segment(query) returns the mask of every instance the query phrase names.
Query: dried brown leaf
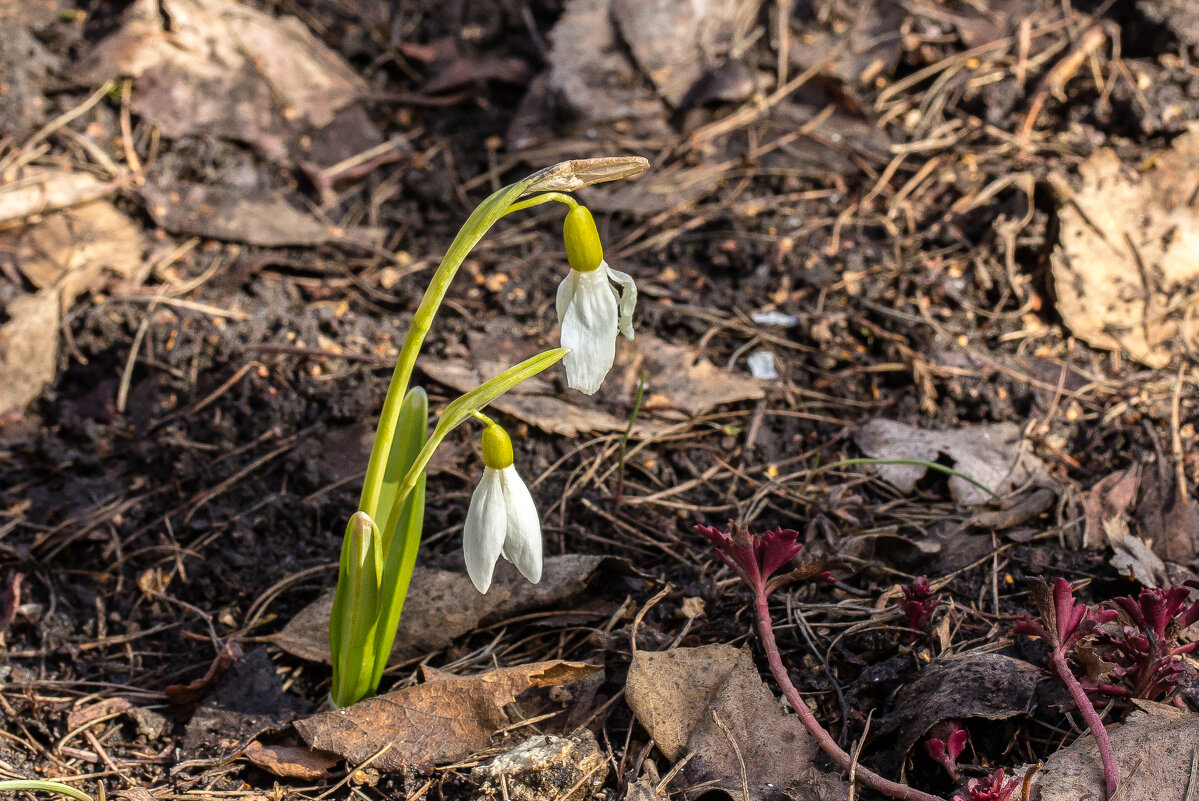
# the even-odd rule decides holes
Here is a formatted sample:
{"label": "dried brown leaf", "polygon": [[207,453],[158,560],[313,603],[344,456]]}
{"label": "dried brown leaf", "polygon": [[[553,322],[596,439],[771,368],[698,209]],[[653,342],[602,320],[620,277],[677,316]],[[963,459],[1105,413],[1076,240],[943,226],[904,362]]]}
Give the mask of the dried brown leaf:
{"label": "dried brown leaf", "polygon": [[242,754],[252,763],[276,776],[284,778],[294,778],[309,781],[318,781],[326,778],[338,760],[336,756],[323,751],[299,746],[279,745],[264,745],[255,740],[247,746]]}
{"label": "dried brown leaf", "polygon": [[741,797],[745,788],[753,799],[777,796],[780,789],[791,785],[838,788],[843,796],[844,783],[816,769],[812,763],[819,751],[797,716],[784,710],[760,678],[749,652],[724,645],[693,647],[660,652],[635,651],[625,692],[629,706],[668,759],[692,755],[683,772],[690,784],[709,782]]}
{"label": "dried brown leaf", "polygon": [[[1000,496],[1030,483],[1051,488],[1054,484],[1024,439],[1021,429],[1013,423],[1002,423],[941,431],[920,429],[892,420],[876,419],[861,427],[855,435],[855,441],[867,456],[880,459],[935,461],[941,453],[952,460],[954,469]],[[921,465],[881,464],[874,467],[883,478],[902,492],[909,493],[929,469]],[[992,501],[992,496],[979,487],[958,476],[949,476],[948,485],[955,502],[965,506],[974,506]]]}
{"label": "dried brown leaf", "polygon": [[[722,60],[733,47],[738,33],[738,14],[742,5],[738,0],[614,0],[612,10],[617,29],[637,64],[648,76],[663,99],[676,109],[683,104],[693,86],[700,80],[708,63]],[[663,31],[669,31],[671,35],[663,36]]]}
{"label": "dried brown leaf", "polygon": [[[1025,714],[1032,708],[1042,671],[1033,664],[1004,655],[989,653],[965,653],[940,658],[925,667],[913,681],[895,691],[894,711],[879,721],[873,732],[881,744],[876,757],[884,771],[898,773],[911,749],[929,730],[942,721],[976,718],[1000,720]],[[1034,583],[1034,596],[1039,588]]]}
{"label": "dried brown leaf", "polygon": [[84,84],[97,84],[121,76],[139,79],[132,100],[133,110],[151,122],[170,138],[196,133],[250,142],[271,158],[283,159],[303,129],[327,125],[338,111],[366,94],[367,86],[348,64],[323,44],[296,17],[274,17],[231,0],[137,0],[125,11],[120,28],[83,56],[75,67],[74,80]]}
{"label": "dried brown leaf", "polygon": [[294,727],[310,746],[337,754],[352,763],[362,762],[387,748],[371,765],[384,772],[414,768],[427,771],[436,765],[456,761],[489,746],[493,735],[510,723],[503,708],[529,689],[555,686],[584,678],[602,668],[582,663],[551,661],[494,670],[479,675],[438,680],[368,699],[341,710],[319,714],[296,722]]}
{"label": "dried brown leaf", "polygon": [[102,274],[107,271],[127,280],[134,279],[145,264],[142,257],[143,245],[140,231],[130,218],[107,201],[94,201],[47,216],[21,233],[16,244],[17,265],[28,280],[40,289],[56,288],[59,292],[62,312],[66,312],[79,294],[99,287]]}
{"label": "dried brown leaf", "polygon": [[1193,310],[1196,302],[1194,287],[1199,279],[1199,207],[1192,202],[1194,176],[1199,168],[1199,123],[1195,123],[1152,160],[1152,168],[1140,176],[1125,168],[1114,151],[1101,148],[1079,167],[1083,185],[1073,191],[1063,176],[1053,182],[1059,198],[1060,243],[1051,260],[1058,308],[1066,324],[1075,335],[1098,348],[1126,351],[1135,359],[1155,368],[1166,366],[1178,350],[1199,345],[1199,330],[1186,323],[1188,309]]}
{"label": "dried brown leaf", "polygon": [[0,326],[0,415],[15,411],[20,412],[41,393],[42,388],[54,380],[57,363],[57,350],[59,335],[59,296],[56,289],[44,289],[36,293],[21,295],[9,302],[3,311],[9,319]]}
{"label": "dried brown leaf", "polygon": [[149,183],[142,187],[141,194],[154,221],[171,232],[271,247],[288,246],[314,246],[344,237],[343,232],[290,205],[281,193],[174,181],[168,186]]}
{"label": "dried brown leaf", "polygon": [[[1153,705],[1151,712],[1134,711],[1123,724],[1109,734],[1121,778],[1120,801],[1159,801],[1184,797],[1184,790],[1196,778],[1192,775],[1195,743],[1199,743],[1199,716],[1161,705]],[[1075,801],[1088,798],[1103,799],[1105,792],[1101,763],[1093,737],[1087,734],[1070,746],[1051,755],[1035,779],[1039,801]]]}
{"label": "dried brown leaf", "polygon": [[0,188],[0,223],[22,219],[31,215],[59,210],[98,199],[112,192],[120,185],[119,181],[106,182],[87,172],[47,168],[28,167],[19,171]]}

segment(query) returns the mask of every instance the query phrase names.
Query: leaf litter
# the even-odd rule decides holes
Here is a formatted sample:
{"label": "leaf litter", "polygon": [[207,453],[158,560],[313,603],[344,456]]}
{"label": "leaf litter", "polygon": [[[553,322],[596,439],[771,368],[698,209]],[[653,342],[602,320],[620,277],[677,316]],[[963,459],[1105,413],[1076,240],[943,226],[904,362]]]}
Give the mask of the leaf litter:
{"label": "leaf litter", "polygon": [[844,791],[843,781],[813,766],[820,752],[797,716],[786,711],[761,680],[749,651],[722,644],[657,651],[635,650],[625,689],[628,704],[666,758],[673,762],[688,757],[682,772],[690,783],[709,783],[740,796],[747,790],[751,799],[774,798],[781,789],[791,787],[803,798],[817,790]]}
{"label": "leaf litter", "polygon": [[527,690],[557,686],[582,679],[603,668],[598,666],[557,660],[502,668],[472,676],[440,676],[424,683],[367,699],[342,710],[323,713],[296,721],[295,728],[311,747],[337,754],[354,765],[376,756],[371,765],[381,771],[397,771],[411,768],[426,771],[436,765],[457,761],[491,745],[493,735],[512,722],[504,710]]}

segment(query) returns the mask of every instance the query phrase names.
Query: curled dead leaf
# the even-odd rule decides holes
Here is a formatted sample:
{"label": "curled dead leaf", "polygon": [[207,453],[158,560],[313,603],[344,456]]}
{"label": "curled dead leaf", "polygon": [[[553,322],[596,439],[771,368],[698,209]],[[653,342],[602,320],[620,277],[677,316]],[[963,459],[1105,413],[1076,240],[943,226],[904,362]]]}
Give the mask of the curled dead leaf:
{"label": "curled dead leaf", "polygon": [[319,714],[294,723],[301,737],[312,747],[337,754],[355,764],[382,752],[371,765],[382,772],[406,769],[430,770],[435,765],[456,761],[489,746],[493,735],[510,723],[503,708],[529,689],[555,686],[585,678],[602,667],[574,662],[552,661],[499,669],[467,677],[441,677],[437,680],[371,698],[341,710]]}

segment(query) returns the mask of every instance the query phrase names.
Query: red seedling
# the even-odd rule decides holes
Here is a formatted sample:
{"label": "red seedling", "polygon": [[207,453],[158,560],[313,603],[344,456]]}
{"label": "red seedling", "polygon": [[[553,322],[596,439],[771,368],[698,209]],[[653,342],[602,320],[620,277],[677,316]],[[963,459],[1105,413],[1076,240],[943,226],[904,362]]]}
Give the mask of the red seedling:
{"label": "red seedling", "polygon": [[1014,633],[1040,637],[1050,645],[1053,672],[1066,687],[1096,740],[1103,767],[1108,799],[1112,797],[1119,785],[1118,771],[1111,744],[1104,726],[1086,692],[1070,668],[1067,657],[1070,649],[1082,639],[1094,633],[1099,626],[1113,620],[1117,614],[1114,610],[1090,609],[1084,604],[1075,604],[1072,585],[1064,578],[1057,578],[1052,589],[1044,581],[1038,580],[1032,584],[1033,597],[1040,613],[1040,621],[1026,618],[1014,626]]}
{"label": "red seedling", "polygon": [[1002,768],[995,771],[991,776],[981,779],[972,779],[968,781],[965,793],[959,793],[954,796],[954,801],[1011,801],[1017,789],[1022,785],[1018,777],[1005,778],[1005,773]]}
{"label": "red seedling", "polygon": [[1181,632],[1199,619],[1199,601],[1187,605],[1189,590],[1183,587],[1143,588],[1138,596],[1130,596],[1114,599],[1119,617],[1114,626],[1099,632],[1099,656],[1113,665],[1112,675],[1119,683],[1100,683],[1092,689],[1095,694],[1117,697],[1132,697],[1156,701],[1169,701],[1178,690],[1192,684],[1196,677],[1196,671],[1183,656],[1199,648],[1199,642],[1180,644],[1178,639]]}
{"label": "red seedling", "polygon": [[903,595],[900,605],[906,616],[908,628],[913,629],[909,634],[909,644],[914,643],[918,636],[917,631],[923,631],[940,603],[933,593],[929,579],[925,576],[919,576],[909,585],[901,588]]}
{"label": "red seedling", "polygon": [[770,593],[789,581],[807,579],[831,581],[829,574],[818,565],[809,564],[779,576],[773,575],[790,563],[803,550],[795,530],[777,528],[762,535],[753,535],[744,524],[730,523],[728,532],[708,526],[695,526],[695,530],[715,545],[719,557],[754,591],[755,609],[759,632],[771,671],[792,708],[800,717],[807,731],[830,758],[845,772],[853,771],[862,784],[900,801],[944,801],[938,797],[886,779],[870,770],[850,756],[818,721],[794,685],[784,664],[775,637],[768,604]]}
{"label": "red seedling", "polygon": [[960,771],[957,765],[957,759],[964,750],[968,740],[968,732],[958,720],[947,720],[939,723],[930,730],[928,739],[924,743],[924,749],[931,759],[942,765],[956,783],[960,778]]}

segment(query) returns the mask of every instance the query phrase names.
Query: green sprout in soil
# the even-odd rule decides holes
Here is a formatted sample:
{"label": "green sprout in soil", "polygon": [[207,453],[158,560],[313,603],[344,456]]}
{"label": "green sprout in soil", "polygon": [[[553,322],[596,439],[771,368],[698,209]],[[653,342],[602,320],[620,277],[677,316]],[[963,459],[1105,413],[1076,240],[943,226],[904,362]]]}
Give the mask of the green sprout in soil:
{"label": "green sprout in soil", "polygon": [[[480,411],[502,394],[562,360],[569,386],[589,394],[596,392],[613,364],[617,334],[633,339],[632,316],[637,294],[631,276],[608,267],[592,214],[567,193],[598,182],[634,177],[649,167],[645,158],[623,157],[563,162],[496,191],[476,208],[459,231],[431,279],[404,340],[384,403],[369,459],[358,509],[348,522],[342,546],[337,588],[329,628],[333,670],[331,701],[342,708],[376,693],[390,654],[421,540],[426,488],[426,466],[450,430],[472,418],[483,423],[484,477],[473,495],[464,526],[464,550],[469,575],[480,592],[487,592],[499,556],[513,563],[530,582],[540,580],[542,560],[540,522],[530,494],[515,469],[511,442],[505,430]],[[474,246],[501,217],[551,201],[568,206],[563,234],[570,270],[558,289],[556,304],[562,347],[547,350],[505,371],[448,404],[428,435],[428,399],[422,387],[410,385],[417,357],[456,272]]]}

